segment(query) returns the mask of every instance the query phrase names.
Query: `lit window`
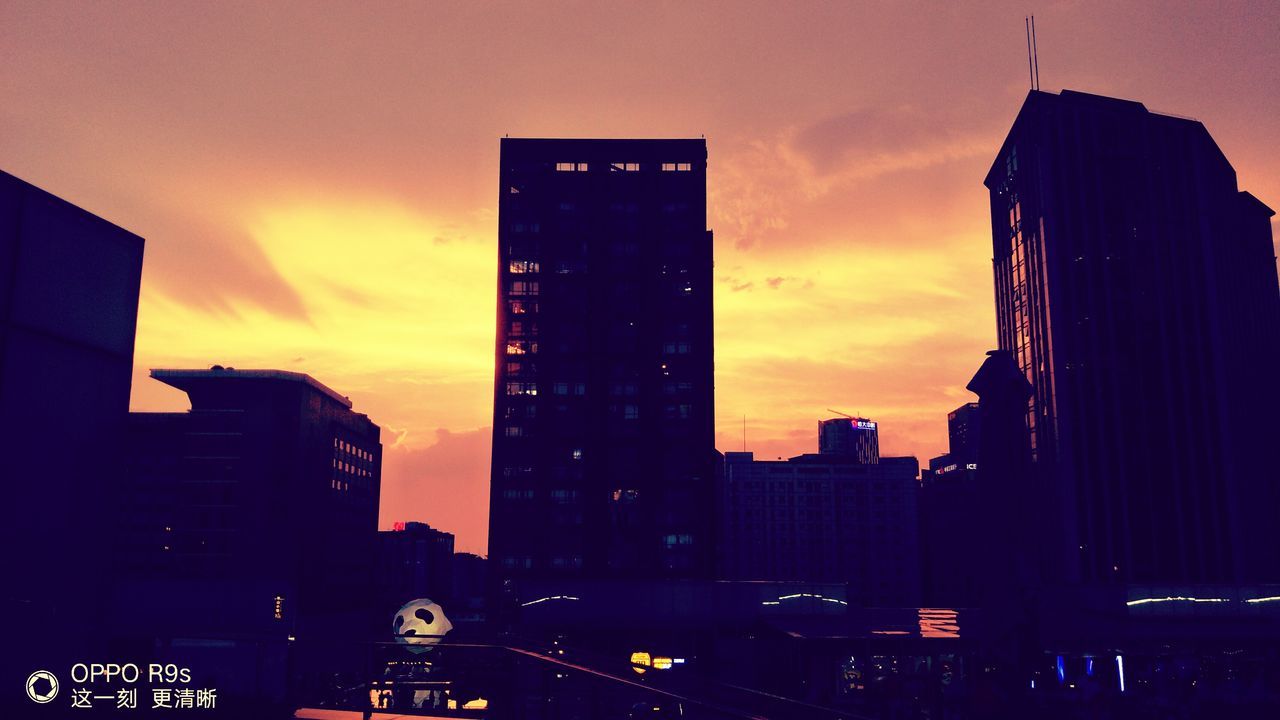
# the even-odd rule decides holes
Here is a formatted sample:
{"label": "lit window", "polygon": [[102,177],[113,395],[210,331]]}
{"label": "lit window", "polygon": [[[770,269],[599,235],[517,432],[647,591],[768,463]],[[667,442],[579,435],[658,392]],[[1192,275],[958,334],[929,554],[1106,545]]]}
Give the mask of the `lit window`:
{"label": "lit window", "polygon": [[535,281],[528,281],[520,280],[510,282],[510,293],[513,295],[539,295],[539,283]]}
{"label": "lit window", "polygon": [[525,300],[514,300],[509,302],[509,309],[511,314],[523,314],[536,313],[538,310],[538,302]]}
{"label": "lit window", "polygon": [[665,172],[672,172],[676,171],[676,163],[661,163],[661,170]]}
{"label": "lit window", "polygon": [[570,453],[572,460],[577,461],[582,460],[583,456],[583,450],[579,448],[574,448]]}
{"label": "lit window", "polygon": [[582,162],[575,163],[573,162],[558,162],[555,166],[556,172],[586,172],[589,168],[588,163]]}
{"label": "lit window", "polygon": [[506,348],[506,355],[517,355],[536,354],[538,349],[536,341],[518,340],[507,341]]}
{"label": "lit window", "polygon": [[628,172],[635,172],[639,171],[639,163],[611,163],[609,168],[613,171]]}
{"label": "lit window", "polygon": [[509,186],[509,193],[512,194],[519,194],[520,192],[519,188],[515,186]]}
{"label": "lit window", "polygon": [[687,172],[692,170],[692,166],[691,163],[678,163],[676,170],[682,172]]}
{"label": "lit window", "polygon": [[511,260],[509,263],[509,272],[513,274],[518,274],[535,273],[539,272],[539,262],[535,260]]}
{"label": "lit window", "polygon": [[522,426],[514,425],[510,425],[505,428],[505,436],[510,438],[519,437],[523,437],[524,433],[524,429]]}
{"label": "lit window", "polygon": [[506,385],[506,395],[521,395],[536,396],[537,392],[536,383],[526,382],[508,382]]}

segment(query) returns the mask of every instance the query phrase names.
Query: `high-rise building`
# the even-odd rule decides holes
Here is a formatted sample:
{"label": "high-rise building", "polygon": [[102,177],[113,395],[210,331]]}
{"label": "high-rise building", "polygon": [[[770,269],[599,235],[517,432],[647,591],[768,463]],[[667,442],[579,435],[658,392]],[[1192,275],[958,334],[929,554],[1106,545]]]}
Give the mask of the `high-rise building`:
{"label": "high-rise building", "polygon": [[847,584],[847,601],[861,606],[914,607],[920,602],[920,565],[917,512],[919,463],[912,457],[887,457],[869,465],[847,455],[805,454],[782,461],[757,461],[750,452],[726,452],[718,503],[719,511],[718,576],[725,580],[831,582]]}
{"label": "high-rise building", "polygon": [[490,521],[490,556],[495,574],[508,577],[647,577],[707,575],[711,565],[709,511],[715,469],[712,368],[712,233],[706,229],[706,149],[705,140],[579,140],[503,138],[501,145],[499,220],[499,285]]}
{"label": "high-rise building", "polygon": [[879,461],[879,448],[877,422],[864,418],[841,417],[819,421],[819,454],[828,455],[839,455],[852,458],[861,463],[872,464]]}
{"label": "high-rise building", "polygon": [[1036,473],[1050,515],[1043,532],[1053,545],[1044,558],[1045,572],[1068,583],[1210,583],[1262,577],[1276,569],[1276,484],[1264,449],[1280,427],[1275,410],[1280,402],[1280,298],[1268,207],[1238,187],[1234,170],[1200,121],[1151,112],[1140,103],[1069,91],[1029,93],[984,183],[990,191],[999,347],[1011,354],[1035,390],[1025,412]]}
{"label": "high-rise building", "polygon": [[980,577],[975,569],[984,559],[978,551],[974,525],[982,510],[977,483],[978,453],[981,426],[977,403],[967,403],[948,414],[949,449],[947,454],[932,458],[922,474],[919,501],[923,588],[925,603],[949,607],[972,607],[978,602]]}
{"label": "high-rise building", "polygon": [[377,581],[381,596],[381,608],[389,616],[405,603],[418,598],[430,598],[450,610],[454,593],[453,573],[455,538],[453,534],[435,529],[425,522],[396,522],[392,530],[379,532]]}
{"label": "high-rise building", "polygon": [[140,237],[13,176],[0,171],[0,451],[6,497],[0,517],[1,558],[0,625],[8,646],[0,667],[9,675],[31,672],[24,668],[63,665],[70,658],[102,655],[101,634],[84,631],[104,622],[103,603],[83,600],[100,597],[108,577],[103,541],[111,519],[105,505],[121,476],[121,442],[129,405],[136,322],[144,243]]}
{"label": "high-rise building", "polygon": [[365,415],[352,411],[352,401],[305,374],[275,370],[241,370],[216,366],[206,370],[153,370],[150,376],[187,393],[192,408],[186,413],[131,413],[128,437],[128,480],[119,490],[112,509],[118,517],[113,634],[148,656],[170,661],[198,659],[220,669],[227,693],[278,701],[285,689],[286,671],[304,683],[322,673],[359,669],[348,644],[389,632],[393,609],[379,613],[374,581],[381,460],[380,428]]}

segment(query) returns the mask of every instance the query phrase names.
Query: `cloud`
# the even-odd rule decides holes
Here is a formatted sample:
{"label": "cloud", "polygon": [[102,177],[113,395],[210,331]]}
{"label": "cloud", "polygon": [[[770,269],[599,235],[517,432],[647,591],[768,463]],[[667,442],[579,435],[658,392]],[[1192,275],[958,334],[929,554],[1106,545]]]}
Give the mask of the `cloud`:
{"label": "cloud", "polygon": [[410,449],[394,444],[384,446],[379,527],[388,530],[395,521],[424,521],[438,529],[455,533],[458,551],[487,554],[487,543],[491,428],[483,427],[473,430],[455,432],[441,427],[435,431],[435,443],[424,448]]}

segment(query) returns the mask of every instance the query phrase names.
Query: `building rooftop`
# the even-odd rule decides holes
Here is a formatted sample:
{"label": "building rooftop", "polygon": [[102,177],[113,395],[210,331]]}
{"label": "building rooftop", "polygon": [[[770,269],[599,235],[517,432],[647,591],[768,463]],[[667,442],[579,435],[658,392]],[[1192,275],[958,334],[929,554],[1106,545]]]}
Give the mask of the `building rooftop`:
{"label": "building rooftop", "polygon": [[201,384],[208,380],[221,379],[264,380],[302,383],[325,395],[349,409],[353,406],[349,398],[338,393],[307,374],[288,371],[268,369],[240,369],[215,365],[208,369],[151,369],[150,376],[155,379],[185,392],[189,392],[194,384]]}

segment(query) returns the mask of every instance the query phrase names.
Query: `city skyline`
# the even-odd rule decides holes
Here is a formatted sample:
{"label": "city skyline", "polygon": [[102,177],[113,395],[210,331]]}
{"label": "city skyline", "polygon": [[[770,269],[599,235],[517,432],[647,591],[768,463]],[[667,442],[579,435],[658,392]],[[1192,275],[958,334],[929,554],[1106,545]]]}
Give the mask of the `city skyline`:
{"label": "city skyline", "polygon": [[[911,9],[866,20],[855,15],[790,21],[779,9],[719,17],[704,6],[629,27],[626,17],[597,18],[602,35],[575,53],[557,49],[556,13],[529,19],[512,10],[497,35],[519,42],[521,27],[547,37],[498,54],[480,50],[470,11],[441,12],[426,39],[362,26],[346,28],[340,16],[293,18],[312,26],[311,41],[279,37],[280,51],[262,40],[282,16],[252,13],[224,45],[227,19],[183,9],[112,11],[106,19],[89,7],[71,21],[15,4],[5,9],[0,38],[11,53],[2,74],[14,100],[0,120],[0,153],[5,169],[148,238],[134,373],[134,410],[183,410],[182,399],[145,377],[149,367],[235,366],[302,370],[343,391],[386,428],[386,487],[380,524],[418,519],[457,534],[460,549],[483,551],[488,488],[496,210],[492,179],[501,135],[706,136],[711,150],[708,226],[716,232],[717,444],[722,451],[741,448],[741,418],[748,416],[748,448],[763,458],[813,451],[812,426],[833,407],[880,421],[884,452],[928,459],[946,448],[945,412],[973,399],[962,389],[982,351],[995,345],[987,206],[980,179],[1026,90],[1020,9],[914,15]],[[1280,65],[1266,38],[1280,24],[1276,9],[1241,6],[1238,16],[1212,19],[1191,8],[1160,19],[1128,11],[1051,6],[1040,12],[1042,73],[1047,89],[1074,88],[1192,114],[1203,120],[1240,172],[1240,184],[1268,203],[1279,199],[1277,124],[1280,94],[1246,69]],[[938,46],[932,55],[900,57],[880,34],[912,33]],[[700,72],[682,78],[662,50],[675,44],[704,56]],[[539,93],[517,94],[499,76],[515,58],[524,61],[514,83],[539,88],[538,78],[559,77]],[[165,20],[187,27],[190,49],[144,33]],[[630,50],[619,78],[577,60]],[[433,68],[459,69],[454,78],[493,80],[480,90],[434,83]],[[1193,43],[1238,49],[1244,56],[1182,52]],[[352,63],[335,63],[318,37],[332,41]],[[298,90],[302,69],[332,79]],[[54,30],[82,41],[40,45]],[[742,54],[751,43],[763,44],[757,58]],[[78,52],[106,58],[87,67]],[[645,41],[670,26],[663,44]],[[160,69],[155,57],[178,59]],[[1119,50],[1121,32],[1135,37]]]}

